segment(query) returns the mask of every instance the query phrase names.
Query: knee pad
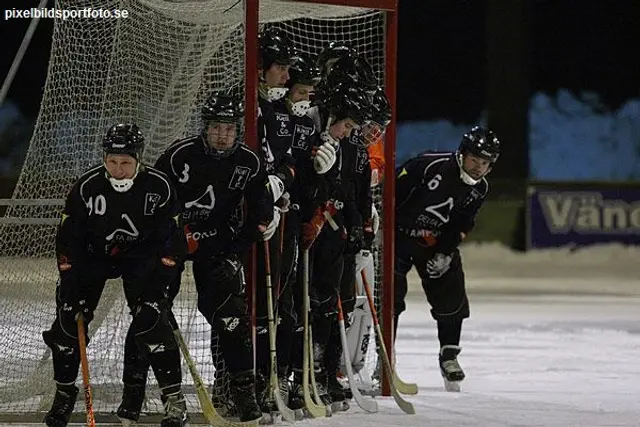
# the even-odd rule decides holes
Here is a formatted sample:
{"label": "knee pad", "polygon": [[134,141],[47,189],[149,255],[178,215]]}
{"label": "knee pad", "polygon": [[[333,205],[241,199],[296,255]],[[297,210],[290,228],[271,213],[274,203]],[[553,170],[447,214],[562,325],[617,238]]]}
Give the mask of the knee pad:
{"label": "knee pad", "polygon": [[239,295],[231,295],[215,314],[211,322],[212,328],[218,336],[219,344],[223,353],[229,372],[232,373],[253,368],[253,360],[251,334],[249,327],[249,320],[246,314],[246,304],[243,296]]}
{"label": "knee pad", "polygon": [[468,298],[464,295],[462,300],[457,307],[450,311],[445,313],[436,311],[435,309],[431,309],[431,314],[434,320],[445,323],[450,322],[455,322],[460,321],[469,317],[470,313]]}
{"label": "knee pad", "polygon": [[364,365],[367,352],[370,340],[371,332],[373,321],[366,296],[358,296],[353,313],[349,317],[349,326],[347,329],[348,356],[353,368],[356,373],[360,371]]}
{"label": "knee pad", "polygon": [[143,302],[134,309],[134,315],[131,327],[134,331],[136,343],[145,350],[145,354],[177,349],[177,347],[169,321],[165,309],[157,303],[151,302]]}
{"label": "knee pad", "polygon": [[80,362],[80,358],[77,335],[72,337],[61,327],[60,320],[57,316],[50,329],[42,332],[42,336],[45,343],[51,350],[52,354],[54,373],[54,380],[60,383],[70,383],[75,382],[77,375]]}
{"label": "knee pad", "polygon": [[149,359],[139,347],[132,327],[130,326],[126,336],[124,350],[124,360],[122,380],[125,385],[135,385],[145,387],[146,385],[150,363]]}

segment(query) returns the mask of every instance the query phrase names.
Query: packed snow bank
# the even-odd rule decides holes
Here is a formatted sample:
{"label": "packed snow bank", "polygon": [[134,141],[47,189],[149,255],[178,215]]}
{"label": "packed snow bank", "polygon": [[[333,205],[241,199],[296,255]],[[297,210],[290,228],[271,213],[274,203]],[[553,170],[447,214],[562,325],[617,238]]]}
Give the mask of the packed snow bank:
{"label": "packed snow bank", "polygon": [[[640,296],[640,247],[616,245],[607,245],[595,246],[573,250],[565,248],[520,252],[516,252],[498,243],[471,243],[463,245],[461,249],[469,293],[493,292],[498,293],[551,293],[633,295]],[[421,291],[420,280],[413,270],[410,279],[410,291]]]}

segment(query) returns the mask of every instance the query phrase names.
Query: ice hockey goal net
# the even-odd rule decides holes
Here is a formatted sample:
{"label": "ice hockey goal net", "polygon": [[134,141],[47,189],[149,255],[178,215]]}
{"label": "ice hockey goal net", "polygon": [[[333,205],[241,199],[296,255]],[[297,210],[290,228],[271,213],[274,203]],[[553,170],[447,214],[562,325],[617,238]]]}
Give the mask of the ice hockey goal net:
{"label": "ice hockey goal net", "polygon": [[[242,1],[234,0],[169,1],[157,0],[57,0],[54,7],[67,10],[87,8],[128,10],[128,17],[117,19],[72,19],[56,21],[47,81],[36,127],[14,194],[0,223],[0,295],[4,303],[0,317],[0,420],[40,421],[42,414],[50,407],[54,390],[50,352],[42,341],[41,332],[48,328],[54,317],[54,294],[57,272],[53,258],[55,228],[63,199],[81,172],[101,160],[99,142],[108,127],[116,122],[135,121],[146,135],[145,161],[152,163],[167,145],[177,139],[199,131],[199,108],[211,91],[233,88],[244,91],[244,68],[245,12]],[[369,60],[383,85],[385,74],[385,14],[376,0],[351,2],[361,7],[335,6],[310,2],[261,0],[259,11],[260,26],[275,26],[287,32],[299,50],[316,54],[332,40],[348,41]],[[90,330],[91,343],[88,350],[94,397],[94,407],[100,419],[111,419],[120,401],[124,338],[130,318],[119,281],[112,281],[106,287]],[[191,273],[187,270],[186,279],[175,307],[176,316],[205,383],[210,384],[213,377],[213,363],[209,345],[209,326],[197,311]],[[154,415],[162,411],[154,379],[151,373],[144,411]],[[184,369],[184,382],[191,414],[201,411],[194,395],[189,370]],[[372,357],[367,370],[374,373],[376,360]],[[383,306],[382,292],[378,289],[376,296],[379,306]],[[376,201],[381,208],[381,191]]]}

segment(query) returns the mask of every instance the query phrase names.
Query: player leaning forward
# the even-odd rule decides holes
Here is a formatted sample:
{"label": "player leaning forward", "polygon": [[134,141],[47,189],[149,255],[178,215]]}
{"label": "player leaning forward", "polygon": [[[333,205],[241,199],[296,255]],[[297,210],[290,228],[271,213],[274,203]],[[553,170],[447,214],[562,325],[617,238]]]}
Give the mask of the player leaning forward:
{"label": "player leaning forward", "polygon": [[78,392],[75,383],[80,362],[76,320],[81,313],[87,324],[91,321],[107,279],[122,277],[125,295],[133,317],[130,327],[139,349],[147,355],[165,400],[166,414],[160,425],[166,427],[182,427],[186,418],[186,405],[181,389],[181,371],[179,351],[167,315],[166,292],[186,251],[186,243],[179,221],[180,207],[173,187],[163,173],[140,162],[145,140],[135,124],[119,124],[111,127],[103,141],[104,163],[90,169],[76,182],[68,196],[56,237],[56,252],[60,277],[56,290],[56,317],[50,329],[43,333],[44,342],[52,349],[56,393],[52,407],[45,417],[45,424],[54,427],[66,426],[72,413]]}
{"label": "player leaning forward", "polygon": [[499,138],[491,131],[477,126],[464,135],[457,151],[453,153],[441,153],[427,152],[410,159],[396,170],[396,182],[395,305],[395,325],[399,324],[398,317],[406,308],[405,301],[407,290],[407,273],[415,265],[431,308],[431,314],[436,321],[440,346],[439,361],[441,372],[448,390],[457,390],[465,375],[457,360],[463,319],[469,318],[469,305],[465,289],[464,275],[458,246],[474,225],[475,217],[485,199],[489,186],[485,177],[498,159],[500,148]]}

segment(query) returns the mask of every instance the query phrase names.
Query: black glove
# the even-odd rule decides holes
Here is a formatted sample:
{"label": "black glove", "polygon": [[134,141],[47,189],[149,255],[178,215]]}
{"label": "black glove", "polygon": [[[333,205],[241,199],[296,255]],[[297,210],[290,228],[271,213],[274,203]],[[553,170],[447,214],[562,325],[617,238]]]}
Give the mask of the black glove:
{"label": "black glove", "polygon": [[346,253],[352,254],[356,254],[363,248],[364,242],[364,232],[362,226],[354,226],[349,229],[348,235],[347,233]]}
{"label": "black glove", "polygon": [[234,278],[242,267],[242,263],[239,257],[235,254],[228,254],[217,257],[214,262],[213,270],[211,273],[211,280],[215,282],[221,282],[228,281]]}
{"label": "black glove", "polygon": [[159,259],[157,270],[157,281],[159,286],[161,286],[168,301],[171,304],[179,292],[180,279],[180,275],[182,271],[182,265],[170,256],[164,256]]}

